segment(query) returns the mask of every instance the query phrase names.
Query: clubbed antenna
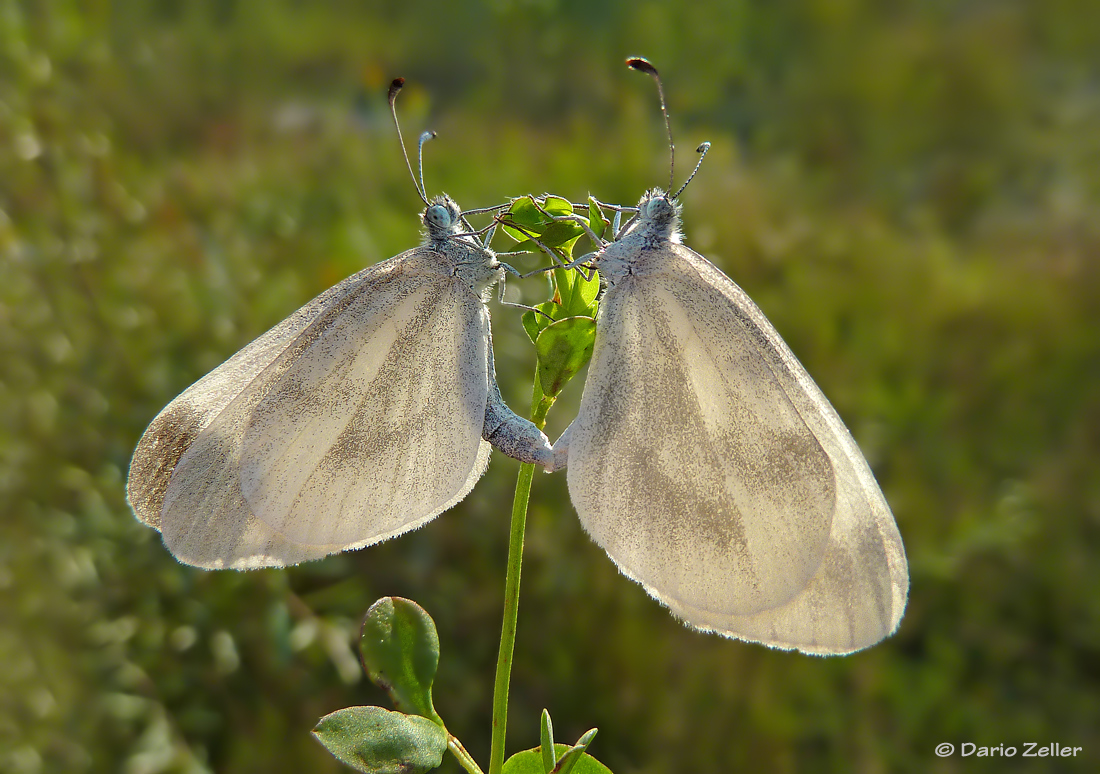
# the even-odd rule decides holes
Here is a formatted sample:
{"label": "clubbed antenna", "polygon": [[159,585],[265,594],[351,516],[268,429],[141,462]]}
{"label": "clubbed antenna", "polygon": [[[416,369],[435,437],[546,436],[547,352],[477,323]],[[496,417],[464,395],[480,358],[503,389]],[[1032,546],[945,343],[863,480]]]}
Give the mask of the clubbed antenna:
{"label": "clubbed antenna", "polygon": [[[424,203],[428,205],[422,181],[422,163],[421,166],[421,181],[418,185],[416,176],[413,172],[403,139],[396,112],[395,104],[396,98],[403,87],[405,82],[404,78],[397,77],[392,81],[388,91],[388,101],[401,147],[410,175],[420,197]],[[421,149],[425,140],[422,134],[420,145]],[[433,135],[435,133],[424,133]]]}
{"label": "clubbed antenna", "polygon": [[437,136],[436,131],[425,131],[420,136],[418,144],[418,159],[419,179],[420,189],[426,197],[426,187],[424,183],[423,166],[423,148],[424,144]]}
{"label": "clubbed antenna", "polygon": [[686,188],[695,176],[701,166],[702,162],[711,146],[711,142],[703,142],[695,151],[700,154],[698,162],[686,181],[670,198],[675,200]]}
{"label": "clubbed antenna", "polygon": [[640,57],[634,57],[626,60],[626,64],[631,68],[652,76],[656,83],[660,100],[661,110],[665,121],[670,153],[670,179],[668,190],[672,190],[674,178],[674,146],[671,132],[670,119],[663,90],[663,86],[658,71],[647,59]]}

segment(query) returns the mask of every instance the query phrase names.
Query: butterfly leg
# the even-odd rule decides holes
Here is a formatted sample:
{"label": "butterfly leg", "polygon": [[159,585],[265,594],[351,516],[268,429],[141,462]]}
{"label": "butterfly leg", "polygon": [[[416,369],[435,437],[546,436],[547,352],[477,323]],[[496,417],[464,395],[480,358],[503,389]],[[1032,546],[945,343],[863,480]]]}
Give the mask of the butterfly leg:
{"label": "butterfly leg", "polygon": [[[549,320],[550,316],[538,308],[525,304],[505,301],[505,296],[506,284],[503,278],[498,284],[498,291],[497,300],[501,305],[510,307],[523,309],[541,315]],[[521,278],[525,278],[533,274],[552,270],[553,267],[537,270],[529,274],[522,274],[508,264],[501,262],[499,265],[508,273]]]}

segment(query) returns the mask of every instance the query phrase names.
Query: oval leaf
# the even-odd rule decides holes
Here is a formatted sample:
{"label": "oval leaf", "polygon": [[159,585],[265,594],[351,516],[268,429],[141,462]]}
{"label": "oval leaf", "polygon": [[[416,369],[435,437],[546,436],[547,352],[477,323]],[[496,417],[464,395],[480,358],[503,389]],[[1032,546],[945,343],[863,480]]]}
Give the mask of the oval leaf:
{"label": "oval leaf", "polygon": [[536,206],[533,199],[529,196],[524,196],[513,201],[508,213],[512,222],[522,226],[537,228],[543,226],[549,221],[545,214]]}
{"label": "oval leaf", "polygon": [[563,197],[552,195],[547,195],[542,206],[544,210],[554,216],[568,216],[574,214],[574,209],[571,203]]}
{"label": "oval leaf", "polygon": [[[542,753],[540,747],[514,754],[503,765],[502,774],[547,774],[543,767]],[[581,753],[570,774],[612,774],[611,770],[594,758],[586,753]],[[560,744],[554,744],[555,752],[559,759],[574,748],[568,745]]]}
{"label": "oval leaf", "polygon": [[581,226],[573,222],[565,221],[555,221],[546,226],[539,240],[549,247],[562,247],[567,244],[571,247],[585,232]]}
{"label": "oval leaf", "polygon": [[587,364],[592,355],[596,326],[594,319],[586,317],[571,317],[551,323],[540,333],[535,343],[539,366],[539,375],[544,394],[551,397],[557,396],[566,383]]}
{"label": "oval leaf", "polygon": [[[540,236],[548,224],[552,222],[535,204],[530,195],[514,200],[501,222],[506,233],[515,240],[521,243],[533,236]],[[518,248],[531,251],[530,247]],[[539,249],[531,243],[535,251]]]}
{"label": "oval leaf", "polygon": [[370,679],[388,692],[399,710],[427,718],[442,727],[443,723],[435,711],[432,703],[431,690],[439,659],[439,641],[435,625],[429,615],[416,602],[396,597],[384,597],[373,604],[367,613],[362,627],[361,650]]}
{"label": "oval leaf", "polygon": [[519,248],[515,246],[509,247],[509,252],[517,252],[522,251],[533,252],[532,247],[536,250],[539,250],[536,244],[528,239],[529,234],[519,230],[509,225],[507,221],[501,221],[501,225],[503,232],[514,240],[519,243],[529,243],[530,247]]}
{"label": "oval leaf", "polygon": [[427,718],[389,711],[380,707],[360,706],[342,709],[325,716],[318,723],[312,733],[339,761],[360,771],[375,774],[421,774],[439,766],[447,746],[447,733],[443,728]]}

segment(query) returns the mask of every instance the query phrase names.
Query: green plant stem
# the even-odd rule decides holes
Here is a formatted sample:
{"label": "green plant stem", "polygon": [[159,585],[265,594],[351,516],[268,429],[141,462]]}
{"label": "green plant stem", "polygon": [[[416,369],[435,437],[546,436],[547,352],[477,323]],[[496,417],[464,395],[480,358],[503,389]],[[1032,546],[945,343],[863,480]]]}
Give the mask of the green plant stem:
{"label": "green plant stem", "polygon": [[[492,720],[492,735],[489,774],[500,774],[504,759],[510,677],[517,624],[522,558],[526,518],[530,492],[534,474],[535,465],[526,463],[521,465],[517,480],[511,519],[505,591],[503,624],[495,679]],[[555,399],[543,396],[539,378],[536,373],[533,390],[532,407],[532,422],[541,429],[545,426],[545,416]]]}
{"label": "green plant stem", "polygon": [[452,735],[448,733],[448,748],[452,753],[464,769],[472,774],[483,774],[483,772],[458,739]]}

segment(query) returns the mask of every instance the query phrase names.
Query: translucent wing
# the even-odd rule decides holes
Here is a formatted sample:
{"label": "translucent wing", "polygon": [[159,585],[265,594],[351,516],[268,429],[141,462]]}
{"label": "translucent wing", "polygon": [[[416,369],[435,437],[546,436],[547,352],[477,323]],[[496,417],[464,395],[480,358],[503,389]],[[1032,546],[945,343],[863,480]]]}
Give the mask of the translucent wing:
{"label": "translucent wing", "polygon": [[488,389],[488,314],[481,302],[439,254],[420,248],[361,272],[325,293],[229,360],[170,404],[154,421],[140,443],[131,468],[129,494],[138,517],[162,530],[166,544],[180,560],[200,566],[242,568],[290,564],[370,544],[419,526],[464,497],[485,469],[490,446],[481,440]]}
{"label": "translucent wing", "polygon": [[730,279],[690,249],[666,240],[657,250],[638,251],[602,299],[596,344],[577,419],[554,448],[560,458],[568,448],[568,488],[584,527],[625,573],[692,626],[774,646],[816,653],[842,653],[869,646],[894,630],[904,607],[908,581],[902,545],[893,519],[867,464],[837,414],[753,302]]}
{"label": "translucent wing", "polygon": [[309,326],[352,288],[371,282],[407,258],[408,252],[389,261],[369,267],[327,290],[239,351],[176,398],[154,418],[138,443],[130,465],[127,486],[127,499],[137,517],[147,525],[160,529],[162,507],[172,473],[180,459],[201,432]]}

